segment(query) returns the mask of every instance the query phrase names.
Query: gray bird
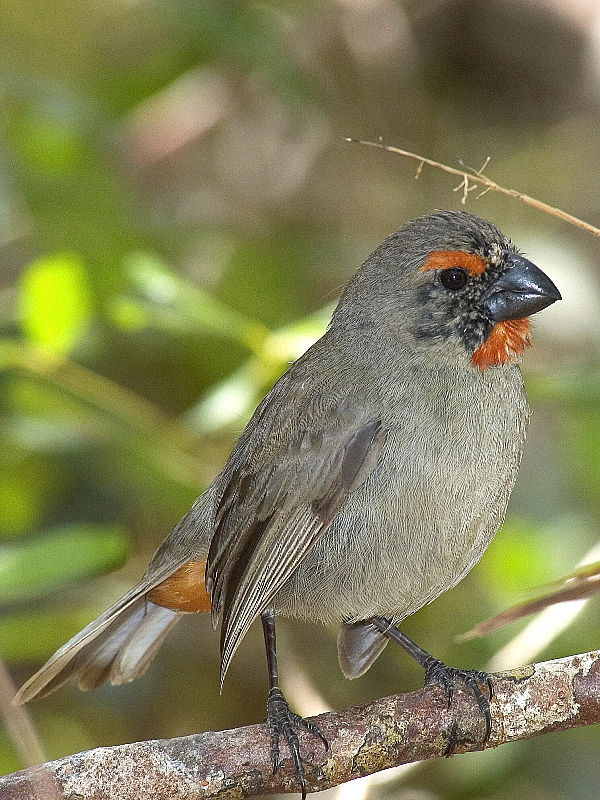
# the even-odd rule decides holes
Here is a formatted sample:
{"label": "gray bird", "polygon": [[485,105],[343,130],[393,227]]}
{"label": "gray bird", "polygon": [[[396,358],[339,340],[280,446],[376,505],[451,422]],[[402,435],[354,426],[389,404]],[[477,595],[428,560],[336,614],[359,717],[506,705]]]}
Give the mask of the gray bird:
{"label": "gray bird", "polygon": [[550,279],[522,255],[492,223],[465,212],[440,211],[409,222],[379,245],[346,285],[326,333],[290,367],[259,405],[220,473],[157,550],[140,583],[62,647],[18,692],[17,703],[49,694],[74,674],[83,690],[130,681],[144,673],[168,632],[185,612],[211,612],[214,626],[221,629],[222,681],[238,645],[258,615],[262,619],[269,671],[268,720],[274,769],[280,764],[279,736],[288,742],[303,796],[307,792],[295,728],[304,725],[326,742],[318,728],[292,712],[279,688],[275,642],[276,614],[341,625],[338,640],[339,663],[346,677],[355,678],[367,670],[392,637],[424,667],[426,683],[441,682],[450,698],[457,680],[472,691],[486,720],[486,738],[491,726],[489,703],[479,684],[492,684],[486,673],[448,668],[405,636],[397,627],[404,619],[458,583],[481,557],[501,523],[518,470],[530,412],[518,363],[529,340],[528,316],[562,298]]}

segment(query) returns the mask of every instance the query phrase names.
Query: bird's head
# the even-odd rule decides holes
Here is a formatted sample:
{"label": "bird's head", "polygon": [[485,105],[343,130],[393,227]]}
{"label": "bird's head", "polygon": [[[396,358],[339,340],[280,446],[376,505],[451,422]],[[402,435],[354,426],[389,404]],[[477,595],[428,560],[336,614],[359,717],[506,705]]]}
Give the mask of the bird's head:
{"label": "bird's head", "polygon": [[473,366],[482,370],[492,365],[513,363],[530,343],[529,316],[545,308],[561,298],[560,292],[546,274],[519,253],[513,244],[491,223],[467,212],[439,211],[411,221],[384,241],[362,267],[358,282],[371,293],[376,290],[381,308],[380,324],[400,328],[405,340],[408,335],[418,349],[420,344],[432,353],[463,352]]}

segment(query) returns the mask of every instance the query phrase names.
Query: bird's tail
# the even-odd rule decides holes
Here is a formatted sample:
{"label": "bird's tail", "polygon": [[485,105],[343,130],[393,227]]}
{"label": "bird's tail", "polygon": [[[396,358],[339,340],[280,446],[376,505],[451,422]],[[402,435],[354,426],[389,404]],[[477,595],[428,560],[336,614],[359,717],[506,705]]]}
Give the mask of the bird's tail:
{"label": "bird's tail", "polygon": [[[198,499],[157,550],[140,582],[63,646],[24,684],[15,697],[14,704],[21,704],[50,693],[75,675],[82,690],[95,689],[107,681],[118,685],[134,680],[145,672],[169,631],[185,612],[205,612],[210,610],[211,601],[204,584],[205,554],[208,550],[210,528],[205,521],[214,501],[214,488],[209,488]],[[197,556],[190,560],[190,554]]]}
{"label": "bird's tail", "polygon": [[147,585],[139,584],[59,649],[38,672],[31,677],[21,688],[13,700],[17,705],[53,692],[72,676],[77,676],[79,687],[84,690],[95,689],[108,680],[113,684],[118,685],[131,681],[143,674],[150,664],[166,635],[181,616],[182,612],[157,605],[146,598]]}

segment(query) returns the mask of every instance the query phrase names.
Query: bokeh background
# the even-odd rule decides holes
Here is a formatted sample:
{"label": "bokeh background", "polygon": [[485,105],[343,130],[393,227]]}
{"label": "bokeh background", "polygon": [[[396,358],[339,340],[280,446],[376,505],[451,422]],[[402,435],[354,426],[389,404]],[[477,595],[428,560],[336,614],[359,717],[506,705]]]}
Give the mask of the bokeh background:
{"label": "bokeh background", "polygon": [[[439,207],[461,208],[455,179],[427,167],[415,181],[415,162],[343,141],[348,136],[383,140],[450,163],[479,167],[490,155],[490,176],[600,225],[600,8],[596,0],[356,0],[233,2],[219,0],[8,0],[0,5],[0,652],[16,684],[137,579],[157,545],[219,468],[257,401],[285,367],[321,332],[340,286],[380,240],[407,219]],[[535,416],[506,524],[479,565],[459,586],[406,622],[405,631],[450,664],[484,667],[576,653],[599,646],[598,600],[554,611],[519,636],[523,622],[484,639],[459,643],[456,636],[590,558],[600,538],[600,305],[598,292],[600,240],[510,198],[472,192],[466,208],[494,220],[560,287],[565,300],[540,315],[523,369]],[[264,718],[266,676],[260,631],[253,629],[235,659],[220,698],[218,686],[218,640],[206,618],[187,618],[170,636],[143,680],[85,695],[71,684],[29,710],[48,759],[95,746],[244,725]],[[389,773],[330,792],[342,798],[587,800],[600,794],[599,730],[590,727]],[[391,645],[365,677],[348,683],[337,668],[334,631],[285,620],[278,635],[284,689],[302,713],[346,706],[421,685],[421,671]],[[9,685],[3,678],[0,773],[24,766],[8,705]]]}

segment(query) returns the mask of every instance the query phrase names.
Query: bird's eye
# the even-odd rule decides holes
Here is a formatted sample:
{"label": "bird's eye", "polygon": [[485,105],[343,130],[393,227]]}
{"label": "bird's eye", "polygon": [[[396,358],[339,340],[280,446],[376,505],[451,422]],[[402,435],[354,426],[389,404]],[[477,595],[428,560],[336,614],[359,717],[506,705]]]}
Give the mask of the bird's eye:
{"label": "bird's eye", "polygon": [[457,268],[449,268],[441,270],[440,279],[443,286],[447,289],[452,291],[456,291],[464,288],[467,283],[468,279],[467,273],[461,268],[455,267]]}

